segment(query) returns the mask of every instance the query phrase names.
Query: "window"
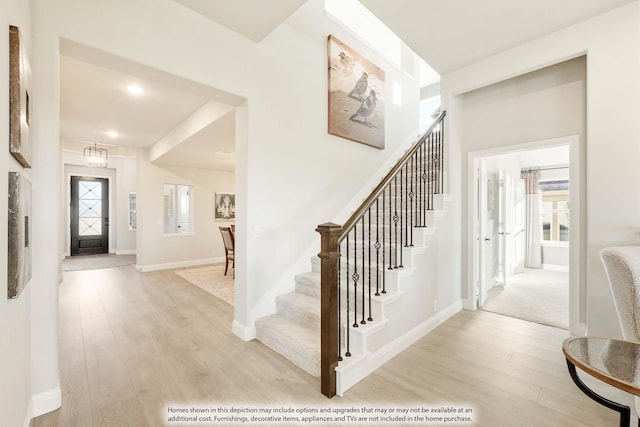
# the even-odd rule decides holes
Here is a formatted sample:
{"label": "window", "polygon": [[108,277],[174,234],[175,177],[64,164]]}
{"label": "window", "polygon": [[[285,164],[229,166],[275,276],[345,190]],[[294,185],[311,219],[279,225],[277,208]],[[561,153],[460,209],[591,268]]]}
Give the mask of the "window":
{"label": "window", "polygon": [[165,234],[177,234],[190,233],[192,230],[192,215],[193,209],[192,186],[185,185],[165,184],[164,187],[164,230]]}
{"label": "window", "polygon": [[137,230],[137,210],[136,206],[137,202],[136,197],[137,197],[135,192],[130,192],[128,196],[128,224],[129,230]]}
{"label": "window", "polygon": [[569,218],[570,214],[569,197],[569,190],[568,179],[561,181],[554,181],[540,182],[539,187],[541,191],[541,214],[542,240],[546,242],[568,242],[570,229]]}

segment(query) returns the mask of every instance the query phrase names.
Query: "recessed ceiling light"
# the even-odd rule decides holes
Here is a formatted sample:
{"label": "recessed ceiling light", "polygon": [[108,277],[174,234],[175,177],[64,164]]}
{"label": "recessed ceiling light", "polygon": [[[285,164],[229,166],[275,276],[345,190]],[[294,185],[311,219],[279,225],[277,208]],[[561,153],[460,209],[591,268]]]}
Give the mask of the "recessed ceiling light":
{"label": "recessed ceiling light", "polygon": [[131,84],[126,87],[130,94],[137,96],[144,94],[144,89],[140,86],[133,84]]}
{"label": "recessed ceiling light", "polygon": [[115,138],[119,136],[118,132],[114,130],[111,130],[106,132],[107,135],[112,138]]}

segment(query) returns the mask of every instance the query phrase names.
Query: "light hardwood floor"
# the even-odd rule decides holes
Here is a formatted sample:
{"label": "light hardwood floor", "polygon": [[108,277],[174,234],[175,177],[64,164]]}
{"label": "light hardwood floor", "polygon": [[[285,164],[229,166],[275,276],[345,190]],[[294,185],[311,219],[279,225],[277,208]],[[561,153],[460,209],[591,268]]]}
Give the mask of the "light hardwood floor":
{"label": "light hardwood floor", "polygon": [[576,387],[569,378],[561,347],[567,331],[481,311],[462,311],[351,389],[343,398],[326,399],[319,393],[319,381],[256,341],[244,342],[231,333],[232,307],[186,281],[171,271],[140,273],[129,266],[101,270],[66,272],[60,288],[60,319],[59,324],[60,384],[63,392],[61,409],[33,420],[31,426],[166,426],[166,407],[171,404],[244,405],[287,405],[321,407],[356,406],[436,406],[446,404],[473,407],[474,426],[615,426],[618,422],[615,413],[589,400]]}

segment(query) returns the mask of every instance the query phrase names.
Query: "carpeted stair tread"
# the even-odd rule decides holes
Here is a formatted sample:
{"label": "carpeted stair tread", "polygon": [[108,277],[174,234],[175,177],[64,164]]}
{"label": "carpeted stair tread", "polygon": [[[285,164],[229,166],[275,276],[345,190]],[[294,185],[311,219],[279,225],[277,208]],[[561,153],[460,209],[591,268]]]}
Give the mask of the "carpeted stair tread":
{"label": "carpeted stair tread", "polygon": [[277,313],[281,316],[295,323],[305,326],[313,327],[320,324],[320,300],[298,292],[291,292],[279,295],[276,298]]}
{"label": "carpeted stair tread", "polygon": [[319,376],[320,362],[320,328],[304,327],[293,322],[277,314],[273,314],[256,320],[256,338],[273,350],[279,353],[299,367],[315,377]]}

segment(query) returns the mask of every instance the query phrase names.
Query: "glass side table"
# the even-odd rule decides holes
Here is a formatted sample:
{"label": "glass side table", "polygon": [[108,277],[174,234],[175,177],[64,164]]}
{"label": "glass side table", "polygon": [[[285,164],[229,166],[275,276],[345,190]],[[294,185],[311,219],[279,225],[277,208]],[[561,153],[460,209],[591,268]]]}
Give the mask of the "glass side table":
{"label": "glass side table", "polygon": [[640,396],[640,343],[607,338],[583,337],[566,339],[563,343],[563,350],[571,377],[575,384],[590,398],[603,405],[620,413],[620,427],[629,427],[631,410],[628,406],[617,403],[598,395],[586,386],[578,376],[576,372],[576,366],[587,374],[623,391]]}

